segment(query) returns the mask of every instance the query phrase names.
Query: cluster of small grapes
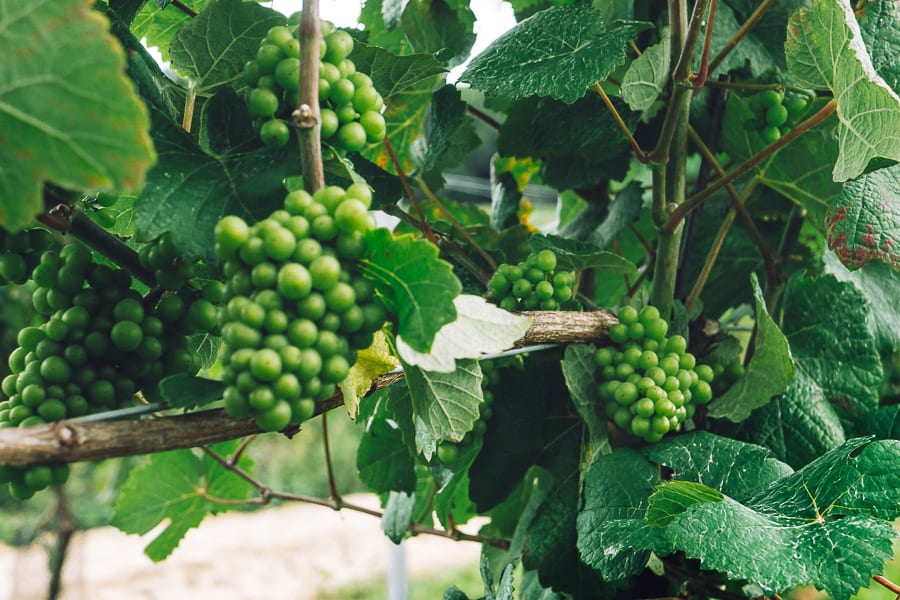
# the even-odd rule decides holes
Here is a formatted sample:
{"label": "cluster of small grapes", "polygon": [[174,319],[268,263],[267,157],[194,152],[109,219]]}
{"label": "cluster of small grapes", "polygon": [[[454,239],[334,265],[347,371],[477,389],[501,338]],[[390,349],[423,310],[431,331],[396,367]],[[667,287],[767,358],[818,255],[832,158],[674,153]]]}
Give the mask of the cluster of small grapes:
{"label": "cluster of small grapes", "polygon": [[[365,74],[357,72],[354,63],[348,58],[354,47],[353,39],[347,32],[335,29],[333,24],[323,21],[321,25],[323,37],[320,54],[318,95],[320,104],[321,139],[333,145],[339,153],[360,151],[367,143],[379,141],[385,136],[386,126],[381,111],[384,107],[384,99],[374,88],[371,78]],[[260,46],[256,59],[246,64],[243,73],[243,81],[252,88],[248,96],[249,109],[252,115],[261,119],[260,134],[264,144],[277,147],[285,146],[289,137],[289,129],[286,122],[298,101],[300,68],[300,50],[295,27],[277,26],[270,29]]]}
{"label": "cluster of small grapes", "polygon": [[551,249],[545,249],[528,256],[526,260],[515,265],[509,264],[501,264],[488,283],[488,298],[503,309],[511,311],[524,310],[558,310],[562,304],[572,299],[574,295],[575,273],[571,271],[557,271],[557,256]]}
{"label": "cluster of small grapes", "polygon": [[639,312],[630,305],[619,310],[619,322],[611,327],[608,336],[613,345],[599,348],[594,356],[598,369],[598,394],[605,404],[608,417],[621,429],[649,442],[658,442],[667,432],[679,430],[684,422],[693,416],[697,405],[708,403],[713,397],[711,383],[715,377],[712,367],[697,363],[695,356],[686,350],[686,339],[680,335],[666,336],[668,325],[654,306],[646,306]]}
{"label": "cluster of small grapes", "polygon": [[[121,407],[135,401],[135,393],[142,389],[146,395],[157,389],[158,382],[167,375],[183,372],[194,373],[199,367],[197,355],[188,349],[186,336],[204,327],[178,295],[163,296],[154,308],[147,310],[140,295],[130,288],[132,280],[128,272],[93,262],[92,252],[78,242],[70,242],[59,251],[45,250],[30,276],[36,285],[31,299],[36,312],[46,318],[41,325],[23,328],[17,336],[18,347],[10,354],[8,362],[11,372],[0,384],[0,428],[32,426]],[[45,470],[25,480],[29,469],[6,467],[3,472],[15,496],[24,500],[40,488],[35,482],[48,482]],[[50,481],[58,482],[60,477],[53,476]]]}
{"label": "cluster of small grapes", "polygon": [[81,203],[87,214],[100,226],[106,228],[111,228],[115,225],[120,213],[117,209],[112,208],[119,198],[115,194],[101,192],[94,195],[83,197]]}
{"label": "cluster of small grapes", "polygon": [[372,198],[368,186],[353,183],[347,190],[331,185],[311,195],[301,190],[288,193],[283,208],[251,226],[238,216],[225,216],[215,227],[216,251],[224,263],[226,305],[219,318],[225,343],[223,380],[228,384],[224,397],[227,412],[234,417],[254,416],[261,429],[274,432],[313,416],[316,403],[334,395],[335,385],[346,378],[359,350],[372,345],[373,333],[383,326],[387,312],[375,297],[373,284],[357,271],[356,264],[366,253],[366,232],[375,226],[368,209]]}
{"label": "cluster of small grapes", "polygon": [[54,242],[52,234],[43,228],[36,228],[11,234],[0,228],[0,286],[9,283],[22,285],[28,278],[32,270],[40,261],[41,253],[52,246]]}
{"label": "cluster of small grapes", "polygon": [[775,90],[766,90],[750,97],[750,109],[757,115],[759,124],[758,132],[763,145],[768,145],[776,141],[793,127],[807,112],[809,105],[808,97],[801,95],[785,95],[783,91]]}
{"label": "cluster of small grapes", "polygon": [[479,417],[473,425],[473,429],[466,434],[460,442],[443,441],[438,445],[436,453],[438,459],[443,465],[452,466],[458,462],[460,456],[466,452],[475,441],[483,437],[487,430],[487,422],[493,414],[494,395],[491,388],[495,388],[501,381],[501,369],[510,368],[516,368],[520,370],[523,368],[523,355],[516,355],[511,357],[507,357],[490,360],[482,360],[480,364],[483,376],[481,384],[483,395],[483,402],[479,410]]}

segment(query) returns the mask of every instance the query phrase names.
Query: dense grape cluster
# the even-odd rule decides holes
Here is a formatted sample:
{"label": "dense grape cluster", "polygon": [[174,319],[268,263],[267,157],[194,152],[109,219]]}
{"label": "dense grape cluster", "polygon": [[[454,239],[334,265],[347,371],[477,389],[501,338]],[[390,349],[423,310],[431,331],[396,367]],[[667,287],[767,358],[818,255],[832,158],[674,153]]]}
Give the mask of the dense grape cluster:
{"label": "dense grape cluster", "polygon": [[[154,307],[148,307],[139,293],[131,289],[132,278],[128,272],[94,262],[92,252],[78,242],[70,242],[59,251],[45,250],[31,274],[35,287],[32,298],[35,311],[46,319],[41,325],[23,328],[17,337],[18,346],[9,356],[8,363],[11,373],[0,382],[0,427],[27,427],[122,407],[134,401],[138,389],[151,394],[164,376],[183,372],[194,373],[199,367],[197,355],[187,347],[187,335],[206,328],[210,320],[176,294],[164,295]],[[0,473],[0,479],[6,479],[15,497],[26,498],[41,488],[36,482],[57,482],[62,476],[28,475],[29,469],[6,467]]]}
{"label": "dense grape cluster", "polygon": [[234,417],[254,416],[261,429],[275,431],[313,416],[316,402],[333,396],[336,384],[345,379],[358,351],[371,345],[374,333],[383,326],[387,311],[375,297],[373,284],[356,270],[356,264],[366,253],[366,233],[375,223],[368,211],[372,192],[363,184],[352,184],[347,190],[332,185],[311,195],[301,190],[288,193],[283,208],[251,226],[237,216],[226,216],[215,226],[216,251],[223,260],[226,279],[225,307],[221,314],[222,333],[226,346],[223,356],[226,410]]}
{"label": "dense grape cluster", "polygon": [[515,265],[509,264],[501,264],[488,283],[488,298],[503,309],[512,311],[523,310],[558,310],[562,304],[572,299],[574,295],[575,273],[571,271],[557,271],[557,256],[552,250],[546,249],[528,255],[526,260]]}
{"label": "dense grape cluster", "polygon": [[[384,107],[384,99],[374,88],[371,78],[365,74],[357,72],[354,63],[348,58],[354,47],[353,39],[347,32],[335,29],[333,24],[323,21],[321,26],[323,39],[320,49],[319,80],[318,93],[320,105],[321,139],[330,144],[340,153],[360,151],[367,143],[379,141],[385,136],[386,126],[381,112]],[[278,147],[285,146],[289,137],[289,129],[286,122],[297,103],[299,91],[300,49],[295,27],[275,26],[269,30],[259,49],[256,59],[247,63],[243,72],[243,80],[251,88],[248,98],[249,109],[252,115],[260,120],[260,134],[265,144]]]}
{"label": "dense grape cluster", "polygon": [[53,245],[53,235],[42,227],[10,234],[0,228],[0,285],[9,283],[22,284],[28,279],[32,270],[39,263],[42,252]]}
{"label": "dense grape cluster", "polygon": [[693,416],[697,405],[707,403],[714,397],[710,385],[714,378],[714,371],[709,365],[698,364],[694,355],[687,351],[685,338],[679,335],[667,336],[668,326],[655,307],[646,306],[640,312],[627,305],[618,312],[619,322],[609,329],[609,338],[613,345],[599,348],[594,355],[599,380],[598,393],[605,404],[608,417],[621,429],[649,442],[658,442],[667,432],[679,430],[685,421]]}
{"label": "dense grape cluster", "polygon": [[750,107],[757,116],[758,133],[763,146],[773,143],[790,130],[807,112],[809,105],[809,97],[802,95],[785,95],[783,91],[773,90],[766,90],[750,97]]}

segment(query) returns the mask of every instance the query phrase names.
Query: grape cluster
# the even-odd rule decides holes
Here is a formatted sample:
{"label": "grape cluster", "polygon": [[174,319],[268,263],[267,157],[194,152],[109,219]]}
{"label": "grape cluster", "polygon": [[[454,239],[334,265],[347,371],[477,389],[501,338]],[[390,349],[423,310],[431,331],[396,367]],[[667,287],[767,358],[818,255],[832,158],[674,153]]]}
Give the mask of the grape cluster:
{"label": "grape cluster", "polygon": [[697,405],[709,402],[713,396],[711,386],[714,376],[712,367],[697,363],[695,356],[686,350],[686,339],[679,335],[667,336],[668,325],[654,306],[646,306],[639,312],[631,306],[625,306],[618,313],[619,322],[609,328],[609,338],[613,345],[599,348],[594,355],[599,380],[598,393],[605,404],[608,417],[621,429],[649,442],[658,442],[667,432],[679,430],[686,420],[692,417]]}
{"label": "grape cluster", "polygon": [[809,105],[808,97],[801,95],[785,95],[783,91],[769,89],[750,97],[750,107],[757,116],[758,132],[763,146],[772,144],[791,129],[806,113]]}
{"label": "grape cluster", "polygon": [[574,295],[575,273],[571,271],[557,271],[557,256],[551,249],[530,253],[526,260],[515,265],[509,264],[501,264],[488,283],[488,298],[503,309],[511,311],[524,310],[558,310],[562,304],[572,299]]}
{"label": "grape cluster", "polygon": [[42,252],[53,245],[53,237],[50,232],[42,228],[30,229],[11,234],[0,228],[0,286],[7,283],[22,284],[26,282],[32,269],[39,263]]}
{"label": "grape cluster", "polygon": [[[333,24],[323,21],[321,25],[323,37],[320,54],[318,95],[320,104],[321,139],[333,145],[339,153],[358,152],[368,143],[379,141],[385,136],[386,126],[381,111],[384,107],[384,99],[374,88],[371,78],[365,74],[357,72],[354,63],[348,58],[354,47],[353,39],[347,32],[335,29]],[[286,122],[297,103],[299,91],[300,50],[295,27],[275,26],[269,30],[261,44],[255,60],[248,62],[243,70],[243,80],[251,89],[248,98],[249,109],[252,115],[260,120],[260,135],[265,144],[278,147],[285,146],[289,137],[289,129]]]}
{"label": "grape cluster", "polygon": [[219,321],[226,346],[223,356],[226,412],[235,417],[254,416],[260,428],[276,432],[291,423],[298,423],[314,415],[315,403],[335,394],[335,385],[345,379],[358,351],[371,345],[374,333],[383,326],[387,312],[375,297],[373,284],[356,270],[356,264],[366,253],[366,232],[375,226],[369,211],[371,192],[365,184],[353,184],[347,190],[331,185],[311,195],[301,190],[288,193],[283,208],[251,226],[235,215],[223,217],[215,228],[216,251],[224,263],[226,304]]}
{"label": "grape cluster", "polygon": [[[210,320],[176,294],[164,295],[154,307],[147,307],[142,297],[131,288],[132,278],[128,272],[95,263],[91,251],[79,243],[71,242],[58,251],[45,250],[30,276],[36,286],[31,298],[35,311],[46,319],[41,325],[23,328],[17,336],[18,347],[9,355],[8,363],[11,373],[0,382],[0,428],[32,426],[121,407],[135,401],[135,393],[139,390],[152,395],[162,377],[179,372],[195,373],[199,367],[197,355],[187,347],[187,335],[205,328]],[[45,470],[26,479],[28,469],[5,467],[1,478],[7,479],[15,496],[24,499],[39,488],[31,483],[47,481]],[[61,478],[55,476],[49,479],[55,483]]]}

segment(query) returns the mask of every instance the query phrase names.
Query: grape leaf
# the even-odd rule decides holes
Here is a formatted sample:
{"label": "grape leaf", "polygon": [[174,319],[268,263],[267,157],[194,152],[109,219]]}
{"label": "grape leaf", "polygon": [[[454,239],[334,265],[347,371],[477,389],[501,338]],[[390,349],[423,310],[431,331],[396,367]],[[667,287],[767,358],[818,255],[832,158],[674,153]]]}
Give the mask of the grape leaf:
{"label": "grape leaf", "polygon": [[467,432],[471,430],[475,421],[479,418],[480,406],[483,401],[483,392],[481,387],[482,373],[478,361],[470,359],[457,360],[457,369],[450,373],[429,372],[414,366],[403,364],[412,403],[414,418],[421,420],[429,434],[434,438],[459,442]]}
{"label": "grape leaf", "polygon": [[873,435],[880,439],[900,439],[900,405],[895,404],[887,406],[884,406],[869,414],[866,420],[865,427],[867,434]]}
{"label": "grape leaf", "polygon": [[671,78],[669,41],[670,37],[667,29],[661,40],[657,43],[645,49],[643,53],[632,62],[622,80],[620,95],[633,111],[646,111],[651,108],[664,92]]}
{"label": "grape leaf", "polygon": [[570,395],[578,413],[585,422],[589,435],[584,454],[585,465],[589,465],[600,456],[612,452],[607,426],[608,420],[603,404],[598,395],[595,376],[596,366],[593,358],[594,346],[572,344],[566,348],[562,366],[562,370]]}
{"label": "grape leaf", "polygon": [[372,414],[366,424],[366,429],[361,437],[356,457],[359,477],[373,493],[386,493],[392,491],[413,493],[416,485],[415,462],[403,439],[401,428],[395,419],[386,395],[378,395]]}
{"label": "grape leaf", "polygon": [[600,13],[588,5],[553,6],[521,22],[514,28],[496,40],[483,52],[472,60],[460,80],[487,94],[517,100],[532,96],[549,96],[570,104],[583,97],[588,87],[595,82],[604,80],[618,66],[625,62],[627,44],[636,36],[636,27],[630,23],[616,23],[607,29]]}
{"label": "grape leaf", "polygon": [[663,554],[672,553],[672,548],[661,527],[652,526],[646,517],[650,498],[660,480],[659,465],[667,467],[679,481],[699,483],[733,497],[750,498],[766,490],[768,486],[791,472],[791,468],[772,458],[764,448],[703,432],[698,432],[666,440],[637,452],[620,448],[600,457],[584,474],[584,505],[578,518],[578,547],[585,562],[597,569],[609,580],[623,579],[637,573],[646,563],[648,549]]}
{"label": "grape leaf", "polygon": [[224,382],[194,376],[182,373],[166,377],[159,382],[159,389],[164,401],[173,408],[192,408],[206,405],[222,398],[225,388]]}
{"label": "grape leaf", "polygon": [[[746,70],[754,77],[758,77],[771,69],[773,61],[773,57],[766,44],[753,35],[745,35],[740,41],[722,61],[715,73],[722,74],[735,70]],[[733,10],[726,5],[716,12],[711,45],[710,57],[716,57],[726,44],[731,42],[740,27]],[[702,44],[697,44],[696,59],[699,64],[699,57],[702,52]],[[778,48],[783,44],[779,43],[773,47]],[[750,34],[757,29],[752,28]]]}
{"label": "grape leaf", "polygon": [[262,149],[260,143],[251,151],[240,151],[217,157],[205,153],[189,135],[155,108],[151,108],[152,134],[159,157],[157,164],[148,172],[146,185],[134,207],[136,233],[139,240],[152,240],[169,231],[181,257],[199,258],[214,264],[218,261],[214,253],[213,228],[223,214],[236,214],[254,222],[282,205],[285,193],[283,181],[296,173],[295,165],[299,162],[298,150],[293,144],[281,149]]}
{"label": "grape leaf", "polygon": [[200,96],[210,95],[218,89],[236,84],[246,63],[255,58],[261,41],[272,26],[285,24],[285,17],[274,10],[240,0],[210,0],[203,10],[175,35],[170,47],[172,64],[190,76],[192,89]]}
{"label": "grape leaf", "polygon": [[900,53],[900,5],[894,0],[868,0],[857,14],[862,37],[865,42],[872,60],[873,66],[889,86],[900,95],[900,65],[896,58]]}
{"label": "grape leaf", "polygon": [[469,152],[480,145],[481,141],[475,131],[471,118],[467,113],[467,105],[461,98],[460,92],[452,85],[448,84],[439,89],[432,97],[428,118],[429,130],[426,137],[418,141],[414,150],[423,154],[415,161],[419,163],[418,172],[428,181],[430,186],[435,189],[443,185],[442,170],[458,166],[468,156]]}
{"label": "grape leaf", "polygon": [[[633,181],[620,191],[606,209],[599,203],[591,203],[566,225],[558,233],[563,237],[587,241],[599,248],[608,248],[619,235],[630,225],[641,217],[642,197],[643,193],[640,182]],[[642,257],[646,252],[641,245],[638,256]],[[628,255],[623,249],[623,255]]]}
{"label": "grape leaf", "polygon": [[[108,31],[109,21],[81,0],[38,0],[24,5],[10,2],[0,3],[0,52],[8,58],[0,66],[0,225],[12,231],[27,226],[43,208],[43,185],[47,181],[72,190],[123,192],[140,189],[144,183],[145,172],[156,159],[148,132],[149,122],[146,111],[124,71],[126,59],[122,49]],[[64,29],[65,34],[48,38],[47,23]]]}
{"label": "grape leaf", "polygon": [[[358,71],[368,73],[373,81],[373,85],[385,99],[386,107],[384,114],[390,143],[404,172],[412,172],[415,166],[412,157],[412,146],[423,137],[423,126],[432,95],[446,73],[446,67],[432,55],[398,56],[382,48],[369,47],[357,42],[351,57]],[[389,173],[396,174],[396,170],[388,152],[382,143],[375,143],[363,150],[363,156]]]}
{"label": "grape leaf", "polygon": [[[145,549],[147,556],[157,563],[173,552],[189,529],[197,527],[207,514],[216,514],[231,509],[234,505],[210,502],[206,497],[235,501],[248,499],[253,489],[250,484],[225,468],[206,454],[199,455],[192,450],[185,449],[151,455],[144,465],[130,471],[127,480],[121,489],[115,506],[111,524],[126,533],[144,535],[168,518],[168,524]],[[211,445],[212,450],[226,457],[238,447],[239,440]],[[246,453],[241,455],[238,465],[247,472],[253,465]]]}
{"label": "grape leaf", "polygon": [[450,263],[438,258],[438,248],[428,241],[408,235],[393,236],[388,230],[381,228],[368,233],[368,258],[360,263],[360,268],[375,284],[387,307],[398,316],[398,336],[411,348],[420,352],[428,352],[438,331],[446,324],[454,321],[457,317],[454,300],[461,290],[461,284],[454,274]]}
{"label": "grape leaf", "polygon": [[481,438],[475,438],[472,443],[463,445],[457,461],[448,467],[433,467],[431,470],[438,488],[434,493],[433,503],[434,511],[443,526],[450,527],[452,523],[461,524],[467,522],[475,513],[474,505],[469,498],[468,493],[469,481],[468,470],[483,445]]}
{"label": "grape leaf", "polygon": [[526,317],[508,312],[490,304],[482,297],[464,294],[457,296],[454,300],[457,316],[456,320],[442,327],[435,336],[431,349],[428,353],[417,352],[405,343],[404,339],[397,337],[396,346],[401,359],[408,364],[417,366],[427,371],[448,373],[456,370],[456,362],[460,359],[478,358],[483,354],[495,353],[511,348],[516,341],[522,338],[531,326],[531,319]]}
{"label": "grape leaf", "polygon": [[819,385],[842,419],[850,421],[859,421],[868,412],[877,408],[879,396],[878,390],[883,378],[882,364],[867,322],[869,307],[864,296],[850,283],[839,282],[831,275],[814,278],[793,277],[788,283],[784,293],[784,333],[789,341],[796,369],[804,371]]}
{"label": "grape leaf", "polygon": [[801,7],[792,15],[785,47],[788,68],[791,74],[800,84],[819,90],[831,90],[834,96],[839,122],[839,155],[832,172],[833,180],[840,182],[855,178],[885,160],[900,162],[900,98],[875,71],[862,39],[860,29],[848,0],[814,0],[809,8]]}
{"label": "grape leaf", "polygon": [[[156,46],[161,53],[163,61],[171,61],[169,50],[172,40],[177,32],[191,22],[191,16],[168,3],[162,5],[158,2],[145,2],[143,7],[136,16],[132,25],[132,30],[137,39],[146,38],[148,46]],[[182,4],[190,10],[198,13],[209,0],[182,0]]]}
{"label": "grape leaf", "polygon": [[[516,102],[509,108],[506,119],[500,129],[496,147],[501,156],[530,157],[541,161],[541,178],[543,182],[558,189],[586,186],[611,179],[623,179],[627,172],[630,154],[624,135],[598,95],[592,94],[570,105],[548,98],[529,98]],[[620,100],[612,100],[630,128],[635,125],[638,113],[630,112]],[[572,130],[584,133],[574,138],[571,134]]]}
{"label": "grape leaf", "polygon": [[799,468],[846,441],[845,434],[840,418],[834,408],[827,400],[821,387],[802,370],[798,370],[796,379],[785,392],[768,404],[753,412],[748,419],[738,425],[720,423],[716,425],[717,430],[733,437],[769,448],[774,456],[795,468]]}
{"label": "grape leaf", "polygon": [[475,16],[470,9],[467,2],[445,2],[445,0],[415,0],[406,4],[401,16],[401,27],[409,44],[416,53],[435,55],[452,67],[462,63],[468,55],[475,40],[473,29]]}
{"label": "grape leaf", "polygon": [[632,275],[636,272],[636,266],[625,258],[608,251],[598,251],[595,245],[554,235],[535,234],[529,241],[529,246],[534,253],[544,249],[553,250],[557,256],[557,269],[581,271],[587,269],[596,269],[610,273]]}
{"label": "grape leaf", "polygon": [[766,303],[755,273],[750,276],[754,296],[756,311],[756,334],[753,354],[745,371],[737,381],[720,397],[714,400],[708,407],[708,415],[713,418],[726,418],[735,422],[740,422],[747,418],[753,410],[768,403],[774,396],[783,392],[795,378],[795,372],[787,339],[766,310]]}
{"label": "grape leaf", "polygon": [[826,220],[826,231],[829,246],[849,269],[857,269],[875,260],[885,263],[895,270],[900,272],[900,172],[900,165],[894,165],[862,176],[845,184],[840,195],[829,211]]}
{"label": "grape leaf", "polygon": [[385,49],[398,55],[408,55],[413,53],[401,27],[398,27],[404,2],[396,0],[367,0],[363,5],[360,13],[359,22],[364,25],[368,44],[374,46]]}
{"label": "grape leaf", "polygon": [[869,328],[878,343],[879,349],[887,351],[900,347],[900,314],[896,309],[897,298],[900,298],[900,280],[887,264],[873,261],[861,269],[850,271],[844,266],[833,252],[823,252],[823,258],[826,272],[834,276],[839,280],[852,282],[859,291],[865,295],[871,307],[868,317]]}
{"label": "grape leaf", "polygon": [[892,555],[891,538],[896,535],[889,520],[899,516],[900,476],[894,466],[900,455],[900,442],[854,439],[831,451],[799,471],[773,483],[766,491],[743,504],[726,496],[722,501],[693,504],[680,514],[673,515],[665,530],[666,537],[689,557],[700,559],[703,567],[729,573],[731,577],[758,583],[768,595],[790,587],[812,583],[823,588],[837,600],[847,599],[874,574],[882,571],[884,562]]}
{"label": "grape leaf", "polygon": [[721,492],[700,483],[685,481],[671,481],[660,484],[648,500],[648,505],[646,515],[647,521],[651,524],[657,526],[666,526],[679,514],[687,510],[690,506],[703,502],[720,502],[725,498]]}

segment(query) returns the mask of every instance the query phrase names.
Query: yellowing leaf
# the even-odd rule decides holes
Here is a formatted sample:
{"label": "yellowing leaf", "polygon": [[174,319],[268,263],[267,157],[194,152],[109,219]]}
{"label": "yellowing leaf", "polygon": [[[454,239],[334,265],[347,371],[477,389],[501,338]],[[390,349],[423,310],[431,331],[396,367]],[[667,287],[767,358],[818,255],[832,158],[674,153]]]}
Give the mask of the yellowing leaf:
{"label": "yellowing leaf", "polygon": [[392,353],[386,334],[382,331],[377,331],[371,346],[357,353],[357,361],[352,367],[347,377],[340,385],[344,400],[345,406],[351,419],[355,418],[358,411],[360,398],[366,394],[376,378],[395,369],[400,363]]}

